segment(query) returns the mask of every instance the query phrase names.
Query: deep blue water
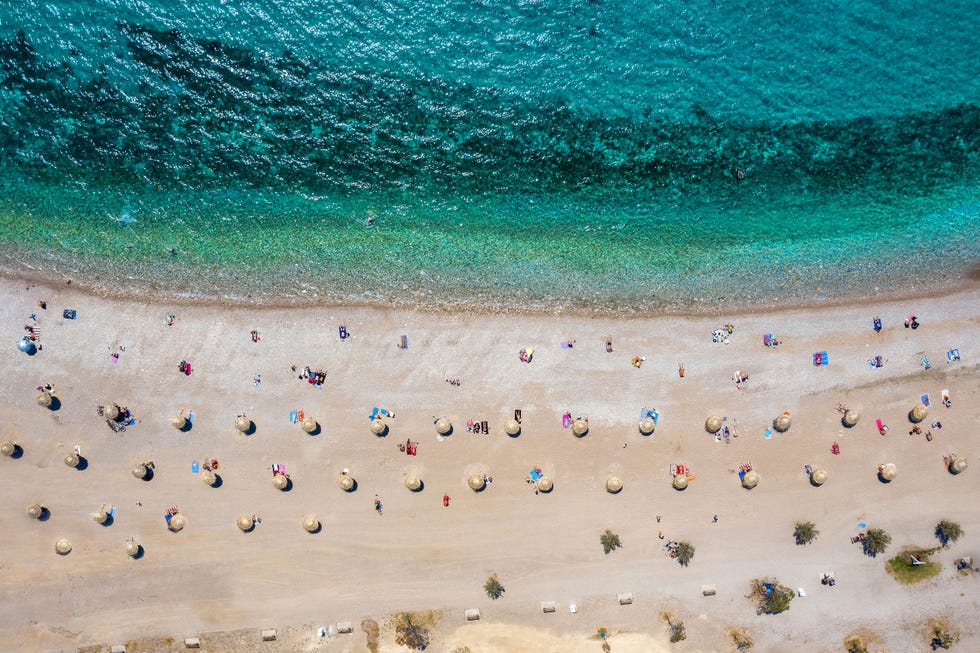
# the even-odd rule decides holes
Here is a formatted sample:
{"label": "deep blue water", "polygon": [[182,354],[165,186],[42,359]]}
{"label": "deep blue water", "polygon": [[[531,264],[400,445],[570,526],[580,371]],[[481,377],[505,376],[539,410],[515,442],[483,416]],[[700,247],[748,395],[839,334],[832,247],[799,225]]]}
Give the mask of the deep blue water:
{"label": "deep blue water", "polygon": [[99,1],[49,2],[0,2],[0,263],[15,270],[37,269],[107,286],[123,284],[182,293],[548,307],[571,305],[650,309],[836,298],[937,286],[977,264],[980,238],[980,14],[975,3],[779,3],[582,1],[528,2]]}

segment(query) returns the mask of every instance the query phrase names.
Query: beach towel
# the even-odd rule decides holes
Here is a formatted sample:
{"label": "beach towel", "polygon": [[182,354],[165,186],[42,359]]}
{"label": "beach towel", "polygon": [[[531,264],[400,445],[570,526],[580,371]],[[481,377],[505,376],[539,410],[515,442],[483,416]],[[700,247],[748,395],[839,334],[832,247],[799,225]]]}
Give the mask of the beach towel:
{"label": "beach towel", "polygon": [[297,423],[298,421],[298,412],[294,410],[289,413],[289,419],[290,423]]}
{"label": "beach towel", "polygon": [[185,375],[190,376],[192,372],[192,367],[191,363],[187,362],[185,368]]}
{"label": "beach towel", "polygon": [[398,346],[398,348],[402,349],[406,349],[408,348],[408,344],[407,335],[401,335],[400,338],[400,342]]}
{"label": "beach towel", "polygon": [[543,475],[536,467],[530,470],[529,474],[533,482],[534,481],[538,481]]}
{"label": "beach towel", "polygon": [[817,352],[813,353],[813,366],[829,365],[829,360],[828,353],[825,351],[821,352]]}
{"label": "beach towel", "polygon": [[73,309],[67,309],[67,308],[63,310],[63,319],[75,320],[77,313],[77,311]]}
{"label": "beach towel", "polygon": [[641,409],[640,418],[645,419],[650,418],[656,425],[659,418],[659,412],[655,409],[648,409],[644,407]]}
{"label": "beach towel", "polygon": [[941,392],[941,397],[944,404],[950,402],[950,394],[948,389],[943,389]]}
{"label": "beach towel", "polygon": [[927,408],[931,408],[931,403],[930,398],[928,393],[920,395],[920,400],[921,404]]}
{"label": "beach towel", "polygon": [[766,428],[764,432],[764,435],[765,439],[771,439],[772,433],[771,429],[767,428]]}
{"label": "beach towel", "polygon": [[195,417],[194,412],[189,412],[186,418],[188,422],[192,425],[193,425],[194,417]]}
{"label": "beach towel", "polygon": [[344,340],[349,337],[350,334],[347,330],[346,326],[342,325],[338,327],[338,333],[340,340]]}
{"label": "beach towel", "polygon": [[570,414],[566,413],[562,416],[562,424],[563,428],[569,428],[571,424],[571,418]]}
{"label": "beach towel", "polygon": [[882,329],[882,323],[880,318],[874,318],[873,323],[873,327],[875,331],[876,332],[880,332]]}
{"label": "beach towel", "polygon": [[168,514],[165,515],[165,521],[168,525],[170,523],[172,516],[172,515],[168,513]]}
{"label": "beach towel", "polygon": [[562,341],[561,343],[561,347],[567,349],[573,348],[573,343],[569,341]]}
{"label": "beach towel", "polygon": [[111,506],[109,511],[107,513],[110,518],[110,519],[114,519],[116,515],[116,508],[115,506]]}
{"label": "beach towel", "polygon": [[947,356],[948,362],[960,361],[960,354],[958,349],[949,349],[947,352]]}
{"label": "beach towel", "polygon": [[923,356],[921,360],[921,364],[923,365],[924,369],[928,369],[927,370],[931,368],[931,362],[929,358],[927,356]]}

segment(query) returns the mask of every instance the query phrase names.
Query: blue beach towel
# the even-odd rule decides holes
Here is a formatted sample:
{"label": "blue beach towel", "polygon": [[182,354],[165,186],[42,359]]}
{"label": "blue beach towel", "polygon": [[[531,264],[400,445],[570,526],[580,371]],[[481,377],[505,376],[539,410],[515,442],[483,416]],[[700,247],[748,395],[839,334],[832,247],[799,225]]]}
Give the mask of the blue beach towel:
{"label": "blue beach towel", "polygon": [[648,409],[644,407],[641,410],[640,414],[640,418],[643,419],[649,418],[653,420],[654,424],[657,424],[659,417],[659,412],[655,409]]}
{"label": "blue beach towel", "polygon": [[543,474],[539,473],[536,469],[532,469],[529,474],[532,480],[535,481],[539,480],[542,476]]}
{"label": "blue beach towel", "polygon": [[199,461],[193,461],[191,467],[192,469],[192,473],[196,473],[195,474],[199,472],[200,466]]}
{"label": "blue beach towel", "polygon": [[194,416],[194,412],[189,412],[186,419],[191,425],[193,425],[195,414]]}
{"label": "blue beach towel", "polygon": [[289,414],[289,419],[290,423],[296,423],[298,420],[298,411],[291,411]]}

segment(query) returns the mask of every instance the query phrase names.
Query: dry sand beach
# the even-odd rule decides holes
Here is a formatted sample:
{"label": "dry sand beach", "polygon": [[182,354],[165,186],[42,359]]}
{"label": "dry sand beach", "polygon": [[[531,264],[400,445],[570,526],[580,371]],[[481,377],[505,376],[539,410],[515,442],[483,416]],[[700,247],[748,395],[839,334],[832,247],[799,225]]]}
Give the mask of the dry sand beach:
{"label": "dry sand beach", "polygon": [[[732,651],[725,629],[743,626],[755,639],[754,651],[842,651],[845,636],[860,629],[877,634],[874,650],[925,651],[927,623],[943,616],[960,632],[959,650],[980,651],[978,579],[955,572],[954,558],[980,553],[977,338],[980,329],[980,290],[974,282],[950,296],[733,315],[641,318],[443,314],[360,307],[262,308],[107,299],[74,289],[7,280],[0,285],[0,330],[3,334],[0,439],[19,443],[23,455],[0,458],[0,651],[106,650],[112,644],[144,640],[129,650],[182,650],[182,638],[200,634],[206,650],[369,651],[361,621],[371,618],[383,626],[377,651],[400,651],[384,622],[397,611],[432,610],[440,614],[429,651],[600,652],[596,630],[605,626],[614,652]],[[885,571],[885,561],[906,545],[935,545],[934,526],[941,517],[958,520],[965,535],[935,556],[943,571],[922,585],[900,585]],[[784,614],[760,617],[748,597],[750,580],[765,575],[807,592]],[[892,534],[889,552],[872,560],[850,541],[862,522]],[[136,422],[117,434],[95,411],[98,405],[128,406]],[[727,444],[704,431],[705,418],[715,414],[737,423],[741,435]],[[908,411],[928,392],[934,405],[922,426],[934,436],[909,435]],[[697,555],[686,569],[664,553],[666,539],[694,543]],[[688,640],[669,645],[660,612],[671,609],[687,626]],[[793,523],[811,519],[822,532],[814,543],[801,548],[792,539]],[[205,487],[191,463],[218,458],[221,487]],[[31,357],[16,349],[26,323],[38,326],[43,349]],[[525,479],[533,466],[555,480],[553,491],[536,495]],[[394,412],[384,438],[371,433],[369,417],[376,406]],[[670,485],[670,465],[686,464],[695,478],[682,493]],[[578,439],[561,423],[564,412],[589,418],[589,434]],[[322,389],[297,378],[292,364],[327,370]],[[743,490],[736,472],[747,461],[762,475],[758,488]],[[643,407],[660,411],[654,435],[640,435],[637,424]],[[623,548],[604,555],[598,536],[607,527],[621,536]],[[354,633],[318,639],[317,627],[351,621]],[[177,505],[188,522],[179,534],[168,531],[164,514]],[[272,465],[284,465],[293,483],[288,492],[273,488]],[[167,421],[181,409],[195,413],[192,428],[178,432]],[[951,452],[969,460],[966,472],[950,475],[942,459]],[[842,427],[838,401],[862,412],[855,428]],[[36,386],[54,384],[56,407],[38,406]],[[729,344],[712,343],[711,332],[727,321],[736,325]],[[116,507],[112,525],[97,525],[89,515],[105,504]],[[494,573],[507,591],[492,602],[481,586]],[[804,465],[826,469],[830,479],[821,487],[810,486]],[[320,424],[311,435],[289,420],[300,409]],[[76,444],[87,462],[85,469],[70,469],[62,461]],[[130,468],[137,461],[153,461],[152,480],[135,479]],[[899,476],[886,485],[875,476],[881,463],[895,463]],[[343,493],[336,482],[344,467],[357,479],[356,491]],[[793,419],[788,433],[764,432],[786,410]],[[494,477],[480,494],[466,486],[473,473]],[[30,519],[25,508],[36,501],[51,511],[46,520]],[[516,408],[523,416],[518,438],[503,433]],[[279,628],[281,641],[263,644],[257,635],[262,628]],[[235,527],[242,514],[262,518],[251,533]],[[466,432],[469,419],[489,422],[488,436]],[[128,557],[124,546],[131,537],[145,549],[138,560]],[[251,435],[235,431],[239,413],[255,422]],[[454,431],[441,438],[432,423],[447,416]],[[423,490],[412,494],[403,484],[410,474],[422,478]],[[302,518],[314,514],[323,530],[305,533]],[[623,479],[620,494],[604,491],[609,476]],[[72,541],[70,555],[54,553],[59,537]],[[830,365],[812,366],[815,351],[828,351]],[[407,438],[418,443],[416,457],[398,450]],[[464,623],[467,608],[481,609],[480,622]],[[764,333],[779,334],[779,347],[763,347]],[[916,331],[901,325],[910,312],[922,322]],[[833,570],[837,586],[821,586],[820,574]],[[740,389],[731,379],[735,369],[750,375]],[[963,359],[947,363],[948,348],[958,346]],[[887,360],[879,370],[865,362],[878,353]],[[530,364],[518,360],[518,350],[534,348]],[[557,602],[557,612],[543,615],[541,601]],[[951,391],[951,408],[939,403],[942,388]],[[192,375],[177,372],[181,359],[192,363]],[[883,437],[874,426],[879,417],[891,428]],[[882,334],[870,328],[875,314],[884,321]],[[705,584],[717,586],[717,596],[701,597]],[[632,593],[632,605],[618,605],[620,593]],[[77,310],[76,320],[61,317],[65,307]]]}

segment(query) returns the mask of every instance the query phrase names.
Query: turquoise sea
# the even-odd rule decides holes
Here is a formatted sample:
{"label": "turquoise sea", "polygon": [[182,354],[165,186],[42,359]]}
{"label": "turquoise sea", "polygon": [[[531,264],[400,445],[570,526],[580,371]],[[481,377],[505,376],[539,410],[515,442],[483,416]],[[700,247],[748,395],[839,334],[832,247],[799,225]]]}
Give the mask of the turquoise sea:
{"label": "turquoise sea", "polygon": [[936,289],[968,274],[980,259],[980,16],[976,2],[769,2],[597,0],[344,0],[0,0],[0,268],[71,279],[102,288],[270,300],[328,300],[543,308],[575,307],[647,311],[765,305]]}

